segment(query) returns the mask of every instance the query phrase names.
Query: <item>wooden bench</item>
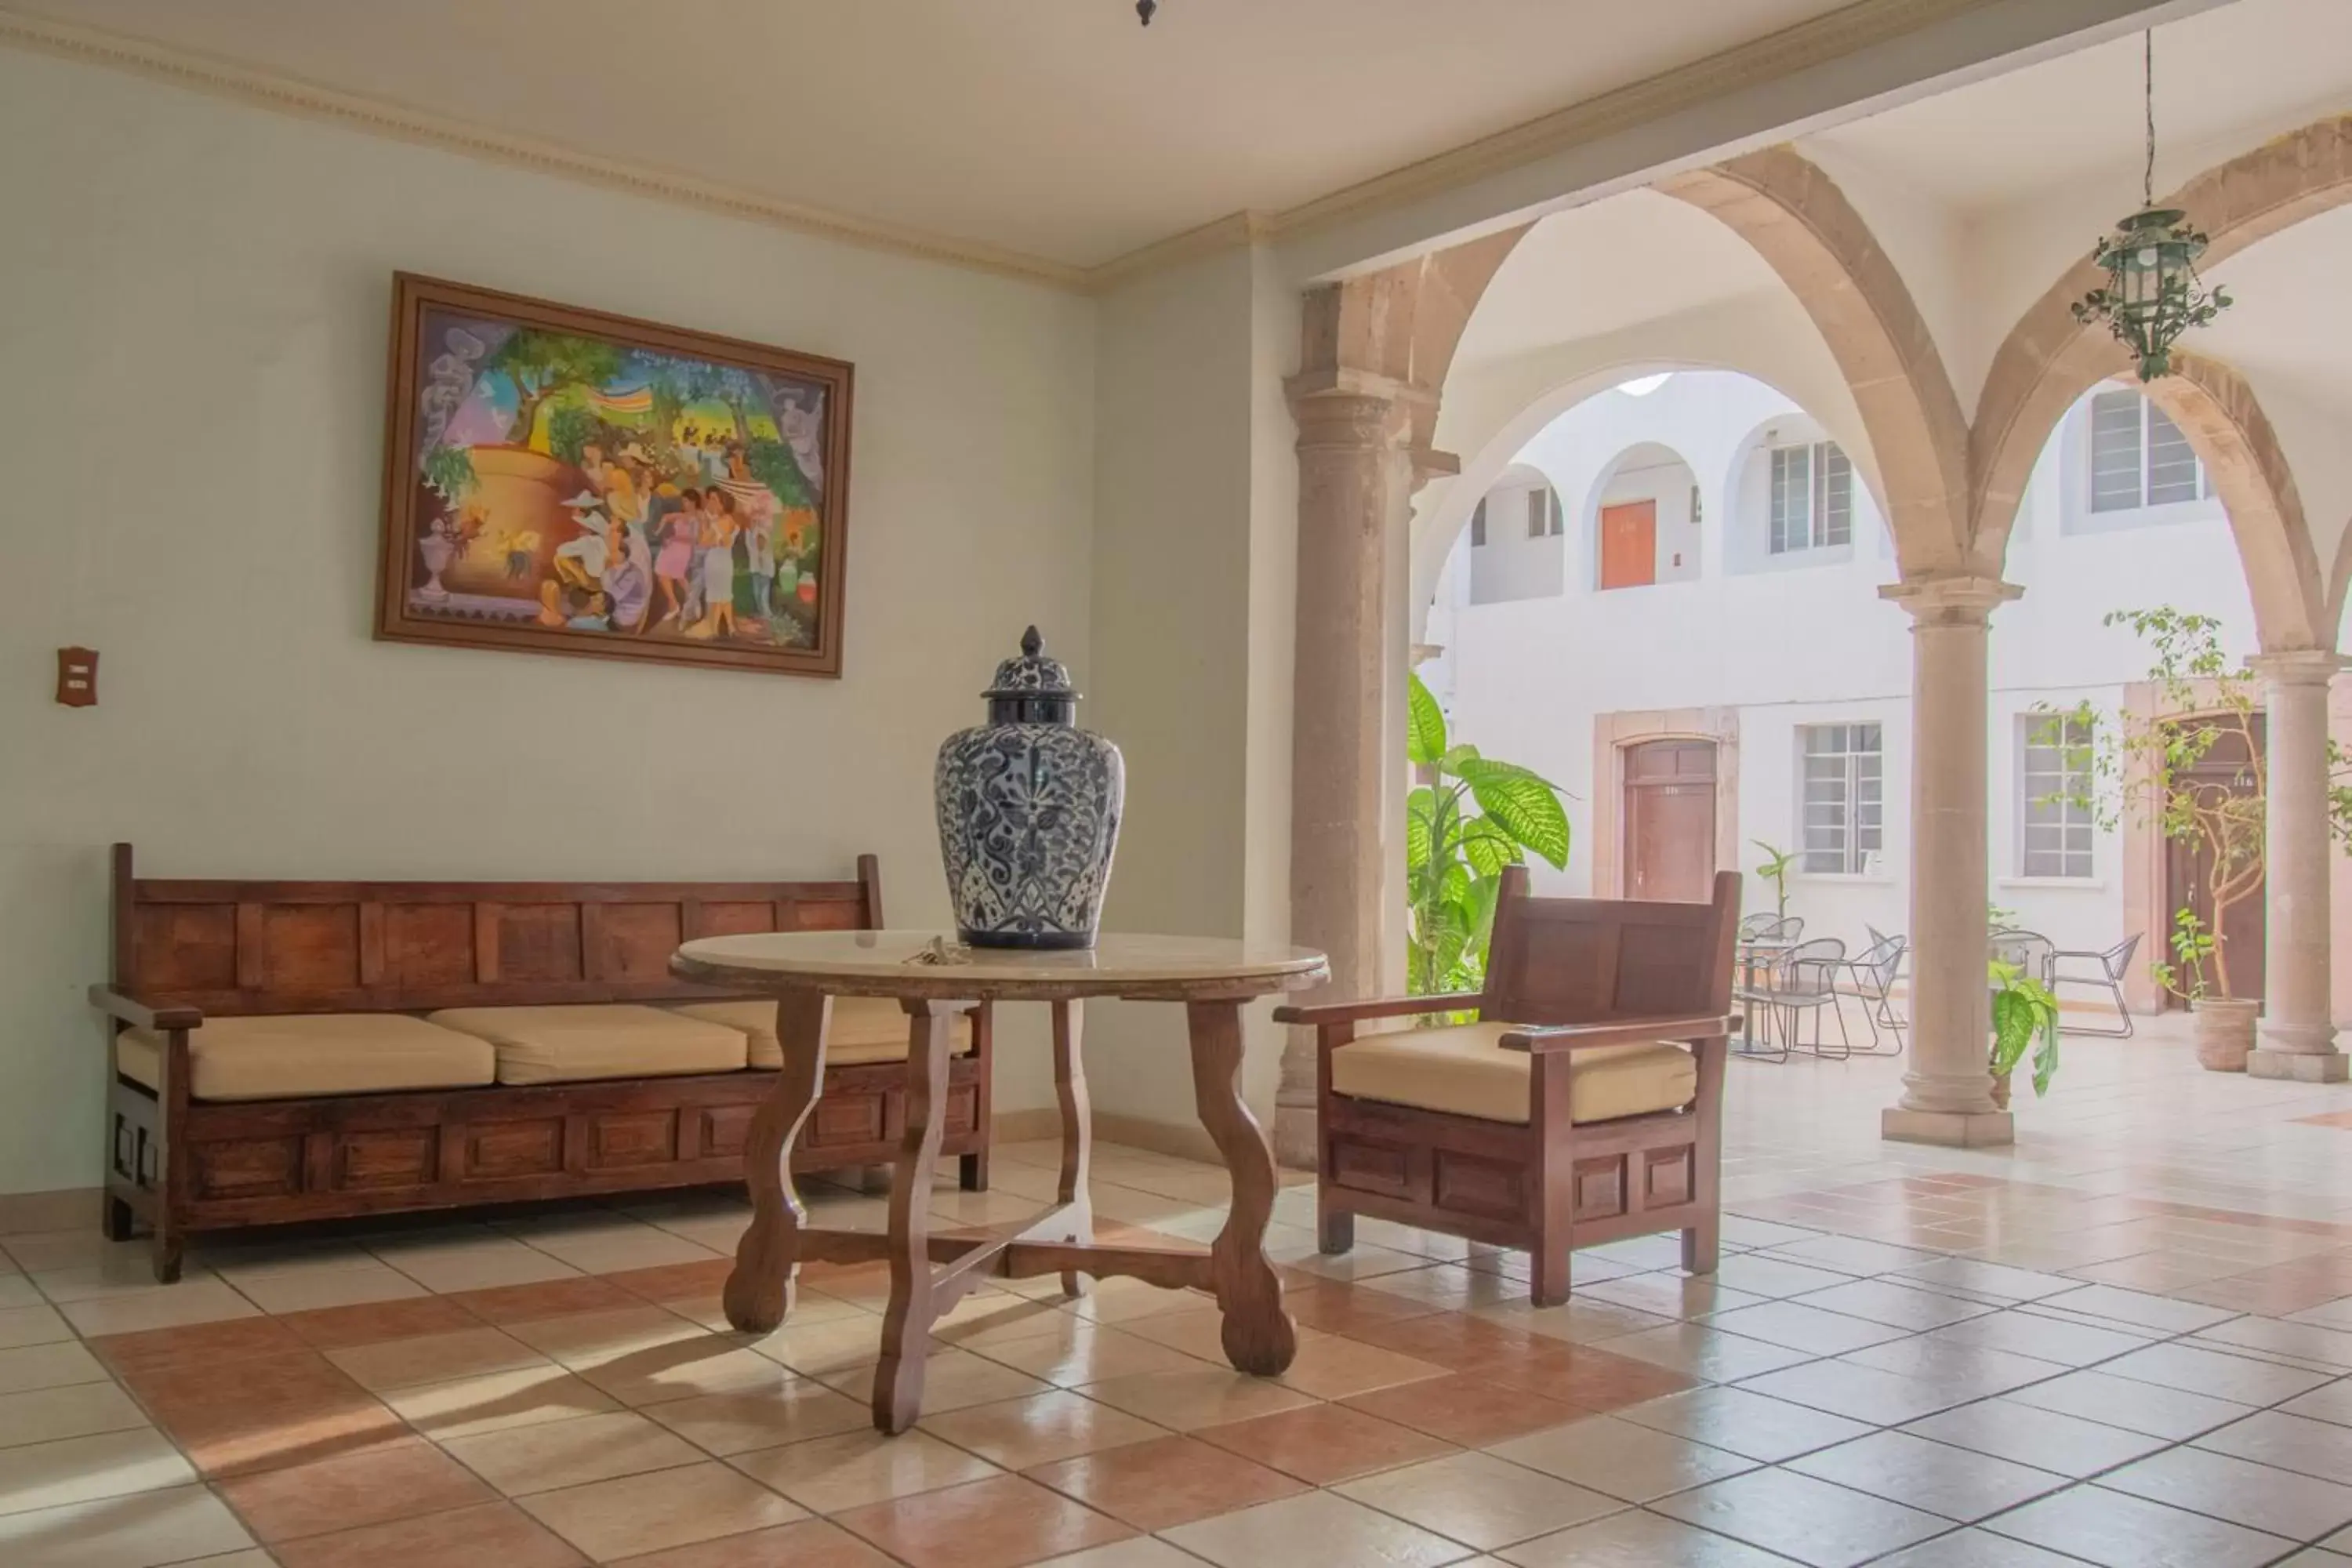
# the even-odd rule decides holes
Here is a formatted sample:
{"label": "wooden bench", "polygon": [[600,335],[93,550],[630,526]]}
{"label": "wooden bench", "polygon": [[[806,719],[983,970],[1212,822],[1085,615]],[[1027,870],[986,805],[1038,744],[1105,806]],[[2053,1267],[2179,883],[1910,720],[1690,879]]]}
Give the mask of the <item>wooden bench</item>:
{"label": "wooden bench", "polygon": [[[126,1240],[142,1221],[151,1229],[158,1279],[174,1279],[191,1232],[473,1205],[741,1182],[746,1136],[757,1109],[772,1096],[773,1068],[756,1064],[762,1038],[678,1011],[730,994],[674,978],[671,952],[686,939],[755,931],[880,928],[879,864],[864,855],[856,881],[774,883],[286,882],[155,879],[135,877],[130,845],[115,845],[110,984],[90,987],[90,1002],[108,1016],[111,1055],[104,1226],[107,1236]],[[880,1020],[845,1020],[838,1011],[835,1040],[867,1039],[866,1049],[832,1052],[822,1099],[791,1157],[795,1171],[885,1164],[894,1160],[902,1130],[907,1023],[893,1002]],[[979,1009],[951,1063],[941,1152],[958,1156],[966,1190],[985,1190],[991,1116],[991,1016]],[[629,1075],[563,1081],[563,1049],[583,1038],[609,1055],[651,1039],[694,1071],[648,1066]],[[448,1009],[555,1008],[545,1015],[489,1015],[570,1026],[552,1064],[499,1037],[517,1031]],[[425,1077],[444,1086],[286,1093],[284,1084],[355,1074],[379,1081]],[[772,1008],[747,1016],[761,1032],[772,1062]],[[304,1039],[305,1033],[362,1037],[350,1049]]]}

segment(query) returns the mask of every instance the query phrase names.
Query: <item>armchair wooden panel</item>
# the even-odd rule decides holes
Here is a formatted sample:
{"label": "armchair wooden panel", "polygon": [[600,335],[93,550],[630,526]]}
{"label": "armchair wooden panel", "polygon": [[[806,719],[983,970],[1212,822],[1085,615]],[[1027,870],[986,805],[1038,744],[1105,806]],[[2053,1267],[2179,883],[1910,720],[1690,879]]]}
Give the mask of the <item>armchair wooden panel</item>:
{"label": "armchair wooden panel", "polygon": [[[1721,1124],[1740,877],[1719,873],[1708,904],[1532,898],[1522,868],[1506,872],[1482,993],[1278,1007],[1276,1020],[1318,1030],[1318,1238],[1325,1253],[1348,1251],[1359,1213],[1533,1254],[1533,1300],[1546,1306],[1568,1300],[1572,1250],[1629,1237],[1679,1229],[1686,1269],[1711,1272],[1718,1258]],[[1472,1010],[1476,1025],[1359,1037],[1364,1022]]]}

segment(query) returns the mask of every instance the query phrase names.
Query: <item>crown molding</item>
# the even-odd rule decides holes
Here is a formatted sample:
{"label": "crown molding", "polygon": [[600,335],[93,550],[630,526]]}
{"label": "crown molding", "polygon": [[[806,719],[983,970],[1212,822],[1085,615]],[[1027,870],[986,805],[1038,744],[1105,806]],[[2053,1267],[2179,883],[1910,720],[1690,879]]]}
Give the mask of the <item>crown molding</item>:
{"label": "crown molding", "polygon": [[122,34],[37,17],[0,5],[0,43],[60,58],[116,68],[279,112],[335,123],[368,133],[871,248],[1078,292],[1088,289],[1087,269],[1018,252],[803,205],[649,166],[601,157],[385,100],[359,95]]}
{"label": "crown molding", "polygon": [[132,72],[185,88],[396,140],[880,250],[1082,293],[1099,293],[1143,276],[1225,250],[1290,237],[1389,209],[1703,107],[1730,90],[1756,89],[2004,2],[2000,0],[1864,0],[1277,212],[1239,212],[1156,241],[1097,265],[1083,267],[776,198],[658,168],[614,160],[123,34],[28,16],[0,0],[0,44]]}

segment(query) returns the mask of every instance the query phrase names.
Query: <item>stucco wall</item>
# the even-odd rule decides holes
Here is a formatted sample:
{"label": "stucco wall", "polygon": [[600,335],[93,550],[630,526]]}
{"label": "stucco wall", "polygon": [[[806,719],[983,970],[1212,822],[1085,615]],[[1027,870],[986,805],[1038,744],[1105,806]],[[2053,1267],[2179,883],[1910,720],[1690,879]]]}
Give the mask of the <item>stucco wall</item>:
{"label": "stucco wall", "polygon": [[[97,1183],[104,1035],[79,995],[105,969],[104,845],[128,838],[154,875],[624,878],[845,874],[857,851],[878,851],[895,924],[945,920],[929,788],[939,740],[982,716],[975,694],[1032,620],[1084,679],[1093,673],[1089,529],[1095,502],[1093,305],[1054,291],[832,244],[231,105],[131,77],[0,51],[0,338],[11,373],[0,384],[0,462],[12,497],[4,529],[15,603],[0,623],[0,1192]],[[379,644],[370,641],[390,279],[402,268],[843,357],[857,366],[845,678],[828,681]],[[1052,1103],[1035,1021],[1009,1019],[998,1108]],[[101,650],[101,704],[78,712],[49,702],[50,649],[69,643]]]}

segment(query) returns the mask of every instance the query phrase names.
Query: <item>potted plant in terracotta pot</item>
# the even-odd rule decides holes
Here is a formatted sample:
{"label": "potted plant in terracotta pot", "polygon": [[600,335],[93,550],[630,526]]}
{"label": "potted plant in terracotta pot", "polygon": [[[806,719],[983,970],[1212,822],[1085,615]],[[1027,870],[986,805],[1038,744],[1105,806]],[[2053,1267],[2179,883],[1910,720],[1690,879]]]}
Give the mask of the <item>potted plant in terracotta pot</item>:
{"label": "potted plant in terracotta pot", "polygon": [[[2265,826],[2268,777],[2260,685],[2222,649],[2218,619],[2167,607],[2109,613],[2103,624],[2127,626],[2150,647],[2149,679],[2158,699],[2153,715],[2126,714],[2116,728],[2104,727],[2087,705],[2053,718],[2048,731],[2083,757],[2092,784],[2087,804],[2103,829],[2113,827],[2117,805],[2193,857],[2206,890],[2205,910],[2183,906],[2172,911],[2163,954],[2151,963],[2152,978],[2192,1010],[2198,1061],[2212,1071],[2242,1071],[2254,1043],[2259,1001],[2241,994],[2259,984],[2262,953],[2232,951],[2227,937],[2232,912],[2262,898],[2265,879]],[[2341,787],[2346,757],[2329,743],[2331,830],[2339,841],[2352,844],[2352,792]]]}

